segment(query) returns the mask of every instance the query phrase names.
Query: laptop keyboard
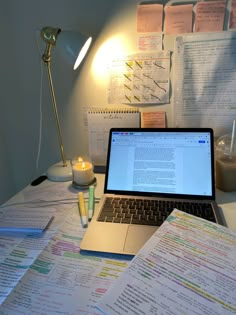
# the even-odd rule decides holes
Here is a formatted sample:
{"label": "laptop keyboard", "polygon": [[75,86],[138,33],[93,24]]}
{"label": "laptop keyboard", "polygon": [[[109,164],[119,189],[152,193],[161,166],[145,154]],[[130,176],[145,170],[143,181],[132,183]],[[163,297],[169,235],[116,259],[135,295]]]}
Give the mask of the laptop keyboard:
{"label": "laptop keyboard", "polygon": [[121,198],[117,197],[113,198],[111,197],[106,198],[106,199],[101,212],[98,218],[98,221],[103,222],[123,223],[128,224],[134,224],[156,226],[160,226],[165,220],[175,207],[176,208],[185,212],[205,219],[214,222],[216,222],[213,210],[209,203],[200,203],[180,201],[149,200],[145,199],[139,199]]}

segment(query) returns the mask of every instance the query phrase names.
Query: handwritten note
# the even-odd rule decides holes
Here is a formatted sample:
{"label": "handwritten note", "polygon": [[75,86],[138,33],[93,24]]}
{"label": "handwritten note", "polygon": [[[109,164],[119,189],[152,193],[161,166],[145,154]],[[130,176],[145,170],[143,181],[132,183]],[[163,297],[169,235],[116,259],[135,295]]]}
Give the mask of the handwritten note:
{"label": "handwritten note", "polygon": [[164,111],[157,111],[155,112],[142,112],[141,115],[141,127],[144,128],[165,128],[166,126],[166,115]]}
{"label": "handwritten note", "polygon": [[236,93],[234,81],[236,68],[235,61],[236,41],[235,32],[221,32],[219,33],[206,33],[183,36],[178,36],[176,39],[175,69],[174,80],[175,83],[174,88],[175,101],[174,108],[174,125],[180,127],[206,127],[210,125],[214,130],[216,137],[231,132],[232,124],[232,119],[236,114],[235,99],[236,101]]}
{"label": "handwritten note", "polygon": [[195,29],[194,27],[195,32],[213,32],[222,31],[223,29],[226,1],[224,0],[219,0],[221,1],[216,1],[198,2],[196,8],[196,14]]}
{"label": "handwritten note", "polygon": [[143,5],[138,5],[137,8],[137,32],[162,32],[163,14],[163,5],[161,4],[147,4]]}
{"label": "handwritten note", "polygon": [[232,29],[236,28],[236,0],[231,0],[230,16],[229,24],[229,28]]}
{"label": "handwritten note", "polygon": [[191,4],[187,4],[185,5],[171,6],[169,5],[165,6],[165,18],[164,33],[167,34],[173,34],[188,33],[192,32],[192,15],[193,5]]}
{"label": "handwritten note", "polygon": [[146,51],[162,50],[162,33],[154,32],[156,33],[138,33],[137,42],[137,46],[139,50]]}

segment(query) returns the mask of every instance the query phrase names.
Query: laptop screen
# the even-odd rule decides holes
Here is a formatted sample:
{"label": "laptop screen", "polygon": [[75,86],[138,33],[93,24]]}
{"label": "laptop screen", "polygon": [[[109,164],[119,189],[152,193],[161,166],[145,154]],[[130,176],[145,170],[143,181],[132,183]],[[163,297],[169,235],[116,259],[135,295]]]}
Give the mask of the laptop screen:
{"label": "laptop screen", "polygon": [[105,185],[105,192],[130,194],[155,195],[179,196],[196,197],[213,198],[215,193],[214,188],[214,172],[213,141],[213,129],[205,128],[194,129],[184,128],[152,129],[123,129],[113,128],[110,133],[107,162],[107,175]]}

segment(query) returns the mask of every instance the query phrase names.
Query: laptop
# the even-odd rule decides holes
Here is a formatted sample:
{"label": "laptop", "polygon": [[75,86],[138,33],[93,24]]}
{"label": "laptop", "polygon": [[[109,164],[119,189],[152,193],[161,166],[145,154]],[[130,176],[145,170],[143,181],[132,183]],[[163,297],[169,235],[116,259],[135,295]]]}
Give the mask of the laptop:
{"label": "laptop", "polygon": [[[135,255],[171,212],[175,208],[204,218],[217,223],[224,225],[223,216],[215,200],[214,159],[214,141],[213,130],[208,128],[111,128],[109,138],[104,193],[84,236],[81,245],[81,252],[98,252],[129,255]],[[197,204],[204,210],[195,210]]]}

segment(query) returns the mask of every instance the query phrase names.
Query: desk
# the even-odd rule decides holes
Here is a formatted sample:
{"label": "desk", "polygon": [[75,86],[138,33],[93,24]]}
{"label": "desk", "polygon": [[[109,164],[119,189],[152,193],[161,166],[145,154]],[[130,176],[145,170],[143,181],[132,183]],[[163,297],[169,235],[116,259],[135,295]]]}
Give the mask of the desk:
{"label": "desk", "polygon": [[218,190],[216,192],[216,199],[220,207],[221,208],[228,227],[233,230],[236,231],[236,191],[232,192],[225,192]]}
{"label": "desk", "polygon": [[[126,260],[110,259],[104,257],[82,256],[79,251],[79,245],[85,230],[82,228],[77,206],[77,190],[73,188],[70,182],[60,183],[46,181],[37,186],[28,186],[6,203],[15,204],[45,209],[55,210],[55,219],[49,230],[41,237],[10,237],[0,238],[0,296],[3,302],[0,308],[0,315],[39,314],[64,314],[71,315],[79,314],[94,315],[98,314],[93,307],[101,297],[127,267],[130,261]],[[229,227],[236,231],[236,193],[224,193],[217,190],[217,200],[222,208],[226,220]],[[96,173],[97,183],[95,196],[99,198],[103,193],[104,175]],[[11,283],[15,289],[9,289],[8,294],[4,287],[4,283]],[[4,301],[4,294],[9,296]]]}

